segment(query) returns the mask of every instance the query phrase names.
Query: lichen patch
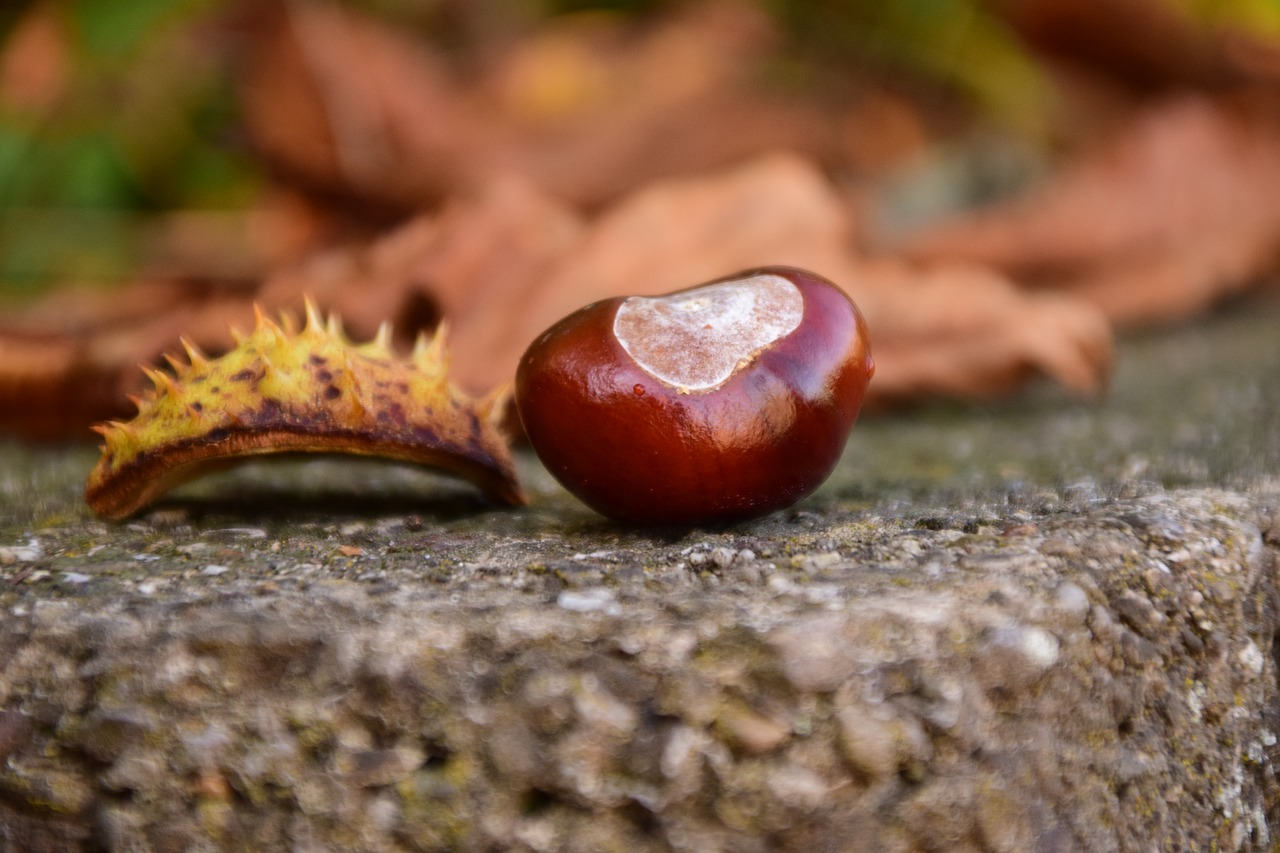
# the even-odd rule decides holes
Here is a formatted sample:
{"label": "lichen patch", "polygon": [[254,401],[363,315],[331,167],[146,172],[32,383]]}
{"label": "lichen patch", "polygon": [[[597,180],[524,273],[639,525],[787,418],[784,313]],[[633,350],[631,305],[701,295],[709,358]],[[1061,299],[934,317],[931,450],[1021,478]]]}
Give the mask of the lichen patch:
{"label": "lichen patch", "polygon": [[618,307],[613,326],[614,336],[639,367],[658,380],[685,391],[702,391],[717,387],[764,348],[793,331],[803,317],[803,298],[796,285],[781,276],[767,274],[713,284],[658,298],[630,297]]}
{"label": "lichen patch", "polygon": [[491,499],[508,504],[524,503],[506,440],[497,427],[506,397],[501,393],[474,400],[449,382],[443,329],[430,341],[421,337],[410,359],[397,358],[390,349],[390,329],[385,324],[373,341],[359,345],[347,339],[335,317],[324,324],[309,302],[305,329],[296,332],[287,317],[282,326],[260,315],[252,335],[237,335],[237,347],[220,358],[210,359],[186,343],[188,362],[169,357],[172,374],[144,368],[155,388],[134,401],[139,413],[129,422],[114,421],[94,428],[104,437],[103,455],[89,476],[84,497],[96,514],[112,520],[127,517],[181,483],[240,458],[284,452],[337,453],[376,456],[426,464],[471,481]]}

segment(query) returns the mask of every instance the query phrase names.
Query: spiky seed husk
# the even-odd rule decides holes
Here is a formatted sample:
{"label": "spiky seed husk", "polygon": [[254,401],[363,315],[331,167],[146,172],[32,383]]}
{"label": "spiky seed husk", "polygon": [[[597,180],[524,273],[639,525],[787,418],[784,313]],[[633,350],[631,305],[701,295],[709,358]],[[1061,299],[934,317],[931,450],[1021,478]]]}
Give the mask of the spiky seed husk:
{"label": "spiky seed husk", "polygon": [[476,400],[449,383],[444,329],[418,343],[409,359],[396,358],[391,349],[391,328],[385,323],[373,340],[361,345],[348,341],[335,314],[324,320],[308,298],[301,332],[288,318],[278,324],[256,309],[254,331],[248,335],[232,330],[238,345],[225,355],[211,360],[186,340],[180,340],[189,362],[169,356],[173,374],[143,366],[155,389],[134,400],[139,412],[129,423],[114,421],[94,428],[104,438],[103,455],[87,480],[86,500],[97,515],[113,519],[128,517],[177,485],[238,458],[294,451],[379,456],[426,464],[468,479],[494,501],[516,505],[524,501],[506,440],[499,429],[505,390]]}

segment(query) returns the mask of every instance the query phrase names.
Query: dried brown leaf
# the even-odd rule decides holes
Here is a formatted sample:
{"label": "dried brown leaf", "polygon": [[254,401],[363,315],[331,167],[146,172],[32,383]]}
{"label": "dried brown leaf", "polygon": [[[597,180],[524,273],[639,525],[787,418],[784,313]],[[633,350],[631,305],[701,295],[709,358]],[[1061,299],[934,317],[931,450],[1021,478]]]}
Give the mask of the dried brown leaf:
{"label": "dried brown leaf", "polygon": [[1004,277],[985,268],[956,263],[919,267],[895,260],[884,260],[865,265],[851,290],[866,305],[878,369],[870,391],[872,404],[894,404],[931,398],[988,399],[1013,393],[1035,376],[1049,376],[1079,396],[1095,395],[1102,390],[1110,373],[1113,355],[1111,328],[1101,312],[1079,299],[1055,294],[1035,294],[1022,291]]}
{"label": "dried brown leaf", "polygon": [[338,6],[314,3],[264,4],[247,23],[241,94],[247,128],[264,156],[291,178],[325,193],[352,196],[399,211],[411,211],[469,181],[488,144],[480,116],[459,94],[441,60],[406,36]]}
{"label": "dried brown leaf", "polygon": [[987,397],[1010,392],[1036,374],[1049,375],[1079,394],[1096,393],[1106,381],[1112,356],[1109,326],[1097,310],[1072,297],[1027,295],[998,275],[960,264],[919,271],[904,265],[865,263],[853,253],[853,222],[841,200],[813,166],[797,156],[775,155],[714,176],[655,183],[602,213],[579,244],[513,310],[493,319],[504,324],[492,347],[472,350],[492,372],[490,382],[510,376],[523,350],[546,326],[585,303],[620,294],[653,295],[754,266],[784,264],[810,268],[843,285],[865,310],[879,368],[868,394],[873,402],[899,402],[928,395]]}
{"label": "dried brown leaf", "polygon": [[832,161],[846,144],[838,121],[818,105],[761,87],[758,73],[774,42],[770,23],[757,9],[742,3],[695,4],[644,29],[620,17],[566,17],[483,59],[474,57],[472,74],[459,75],[436,50],[350,10],[296,2],[257,14],[249,27],[251,48],[241,74],[246,123],[261,152],[286,176],[322,192],[404,212],[421,209],[457,192],[472,190],[494,173],[516,172],[558,198],[592,208],[658,178],[719,166],[783,146]]}
{"label": "dried brown leaf", "polygon": [[993,267],[1022,282],[1076,294],[1097,305],[1117,323],[1134,324],[1185,319],[1257,283],[1276,270],[1280,249],[1280,125],[1273,116],[1270,97],[1236,105],[1194,94],[1165,102],[1140,113],[1118,138],[1021,197],[935,227],[916,237],[906,249],[910,256],[935,260],[958,260]]}
{"label": "dried brown leaf", "polygon": [[1143,88],[1182,87],[1218,87],[1248,79],[1280,80],[1276,72],[1280,46],[1239,29],[1211,26],[1188,15],[1184,4],[1158,0],[1002,0],[993,5],[1033,48],[1090,69],[1095,74]]}
{"label": "dried brown leaf", "polygon": [[365,249],[333,251],[267,280],[259,300],[270,308],[287,308],[309,295],[326,308],[339,312],[356,334],[369,335],[387,318],[403,331],[405,344],[419,331],[445,319],[450,323],[456,382],[475,392],[490,388],[514,376],[514,360],[495,359],[495,353],[519,343],[510,339],[527,307],[537,301],[549,268],[576,249],[587,226],[571,208],[517,177],[493,180],[447,205],[439,215],[417,217]]}
{"label": "dried brown leaf", "polygon": [[[129,414],[128,394],[141,394],[147,384],[137,365],[162,365],[164,353],[177,351],[180,336],[218,353],[230,345],[228,323],[247,329],[253,322],[252,297],[234,290],[147,281],[115,292],[116,305],[97,316],[83,309],[71,310],[82,290],[55,291],[23,313],[11,315],[0,328],[0,429],[35,438],[50,439],[82,437],[91,422]],[[110,299],[106,293],[85,300],[90,307]],[[56,309],[67,305],[65,323],[59,324]],[[150,297],[156,299],[151,310],[146,310]]]}
{"label": "dried brown leaf", "polygon": [[37,114],[47,113],[63,95],[72,66],[72,44],[66,27],[52,4],[35,3],[28,6],[0,43],[0,105]]}

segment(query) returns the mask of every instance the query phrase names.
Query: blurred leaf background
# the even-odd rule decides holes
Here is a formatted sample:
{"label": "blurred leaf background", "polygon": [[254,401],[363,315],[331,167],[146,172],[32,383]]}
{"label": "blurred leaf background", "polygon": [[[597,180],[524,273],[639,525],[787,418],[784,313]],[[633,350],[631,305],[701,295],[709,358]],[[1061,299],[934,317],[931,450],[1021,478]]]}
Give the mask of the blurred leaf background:
{"label": "blurred leaf background", "polygon": [[257,167],[242,146],[235,145],[235,100],[217,39],[209,37],[212,13],[219,5],[205,0],[125,0],[109,3],[77,2],[19,4],[5,15],[0,88],[0,280],[9,290],[28,290],[58,280],[105,281],[126,275],[145,249],[152,215],[163,211],[236,209],[252,197],[259,180]]}
{"label": "blurred leaf background", "polygon": [[[195,232],[197,242],[234,231],[235,216],[249,208],[271,182],[241,128],[233,68],[237,58],[237,8],[210,0],[36,0],[7,4],[0,16],[0,296],[33,295],[53,282],[107,283],[126,279],[143,259]],[[925,110],[956,111],[1038,146],[1050,145],[1057,100],[1043,59],[1028,50],[1008,24],[1010,0],[756,0],[784,31],[787,42],[774,69],[778,84],[812,89],[849,74],[888,80],[919,95]],[[604,13],[642,18],[677,5],[659,0],[490,0],[486,2],[381,0],[357,7],[460,55],[558,15]],[[1280,33],[1280,4],[1270,0],[1148,0],[1166,5],[1204,28],[1239,27],[1268,36]]]}

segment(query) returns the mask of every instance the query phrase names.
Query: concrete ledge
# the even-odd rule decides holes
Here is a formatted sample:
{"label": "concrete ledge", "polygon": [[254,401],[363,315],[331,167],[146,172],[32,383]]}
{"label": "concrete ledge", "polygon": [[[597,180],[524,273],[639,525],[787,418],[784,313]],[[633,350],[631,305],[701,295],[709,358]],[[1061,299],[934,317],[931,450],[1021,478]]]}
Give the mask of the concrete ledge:
{"label": "concrete ledge", "polygon": [[[224,572],[188,567],[191,580],[166,592],[132,585],[107,569],[91,578],[50,577],[57,593],[12,598],[0,625],[0,850],[691,850],[1007,851],[1270,850],[1280,817],[1276,648],[1280,526],[1265,499],[1218,491],[1151,492],[1126,499],[1055,501],[973,517],[937,515],[891,520],[848,512],[811,531],[804,513],[781,515],[739,532],[570,556],[553,540],[462,553],[467,557],[409,583],[403,576],[309,574],[286,540],[256,539]],[[186,530],[160,552],[153,575],[175,567],[223,532]],[[395,539],[412,552],[415,534],[393,524],[365,531],[368,548]],[[24,555],[11,553],[0,580],[17,577]]]}

